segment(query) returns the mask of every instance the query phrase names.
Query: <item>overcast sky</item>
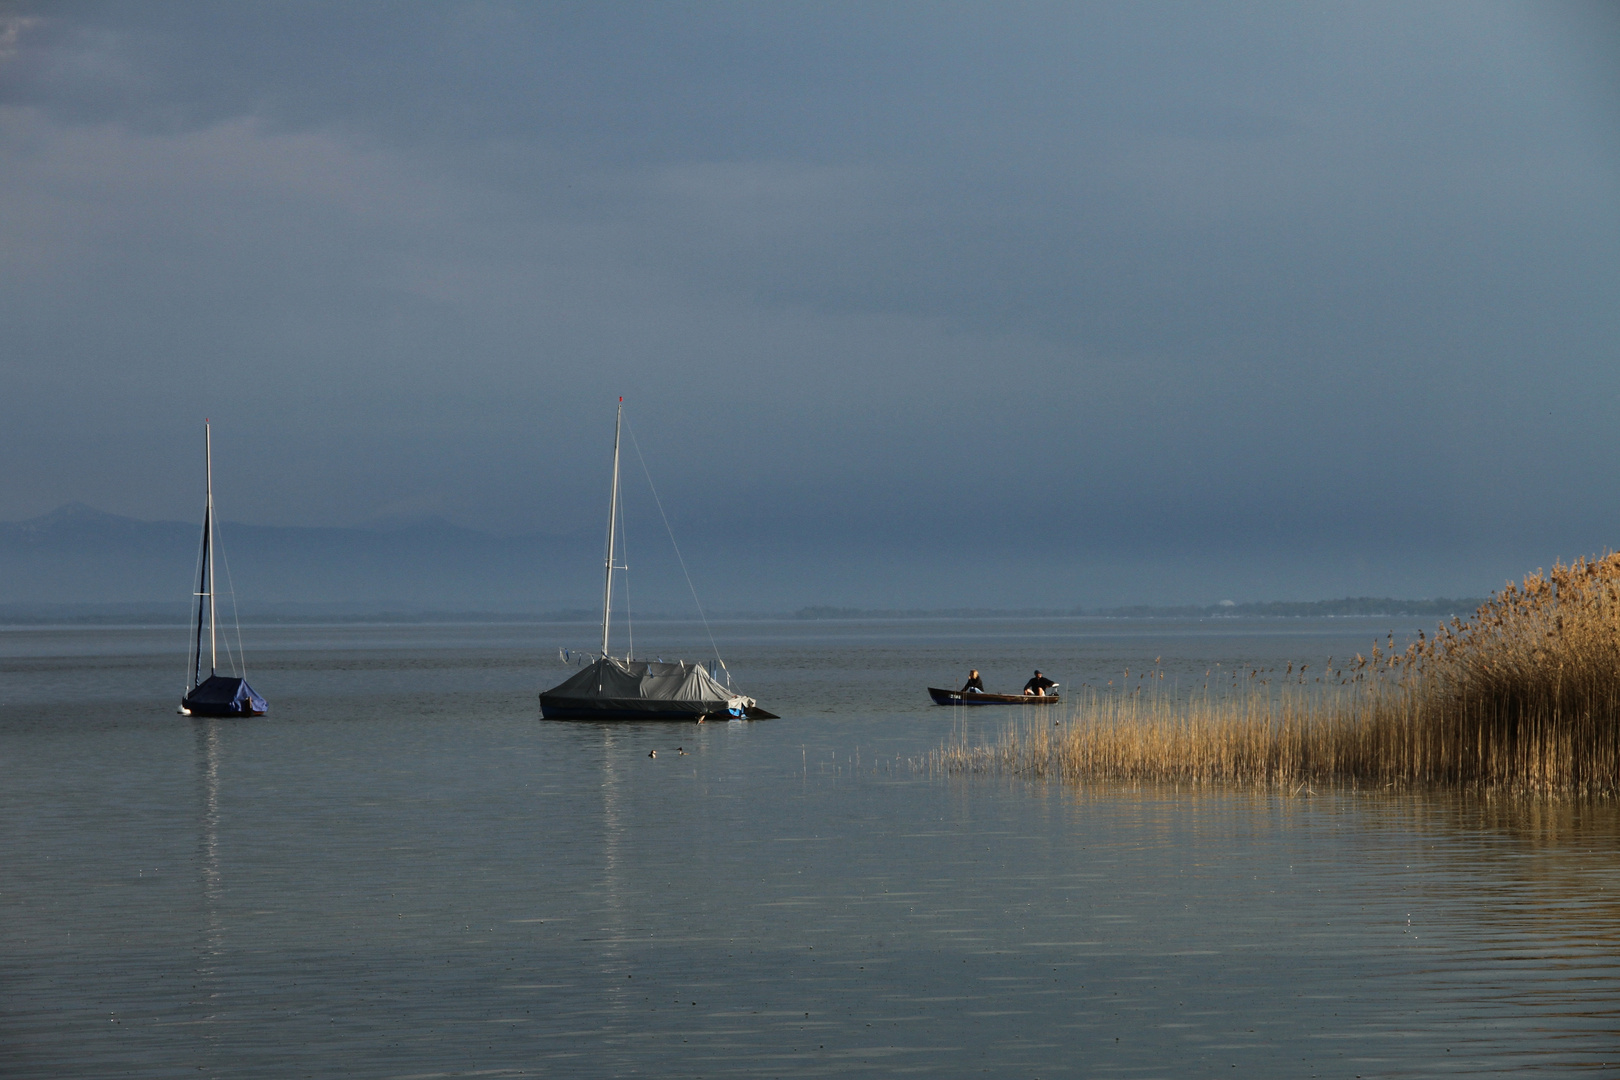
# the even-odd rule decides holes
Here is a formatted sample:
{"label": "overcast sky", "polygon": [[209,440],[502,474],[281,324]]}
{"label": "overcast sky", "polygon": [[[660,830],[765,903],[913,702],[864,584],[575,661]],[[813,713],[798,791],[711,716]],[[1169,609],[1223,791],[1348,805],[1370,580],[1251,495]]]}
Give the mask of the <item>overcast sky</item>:
{"label": "overcast sky", "polygon": [[500,533],[601,530],[614,402],[620,393],[688,557],[715,603],[1056,604],[1480,593],[1539,565],[1620,544],[1620,18],[1614,5],[1357,3],[1353,5],[214,3],[0,4],[0,519],[25,519],[72,500],[147,520],[197,516],[202,417],[214,417],[221,515],[264,525],[348,525],[429,515]]}

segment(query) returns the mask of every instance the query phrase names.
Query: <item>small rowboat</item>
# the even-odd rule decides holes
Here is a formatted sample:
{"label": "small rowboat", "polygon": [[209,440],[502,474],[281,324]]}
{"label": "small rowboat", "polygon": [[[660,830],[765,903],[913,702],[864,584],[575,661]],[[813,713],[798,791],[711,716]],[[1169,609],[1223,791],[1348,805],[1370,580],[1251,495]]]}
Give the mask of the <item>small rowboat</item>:
{"label": "small rowboat", "polygon": [[960,691],[929,687],[928,691],[935,704],[956,706],[969,705],[1048,705],[1058,703],[1060,696],[1052,692],[1045,695],[1023,694],[1014,695],[981,693],[964,693]]}

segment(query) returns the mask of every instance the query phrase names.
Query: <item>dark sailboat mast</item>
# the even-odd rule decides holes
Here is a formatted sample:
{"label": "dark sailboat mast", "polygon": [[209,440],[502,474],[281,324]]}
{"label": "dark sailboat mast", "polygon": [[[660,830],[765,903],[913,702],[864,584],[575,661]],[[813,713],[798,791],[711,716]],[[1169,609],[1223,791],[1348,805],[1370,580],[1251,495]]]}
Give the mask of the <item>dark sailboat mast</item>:
{"label": "dark sailboat mast", "polygon": [[210,677],[217,672],[217,643],[213,548],[214,536],[214,505],[212,495],[211,438],[211,422],[205,418],[206,503],[203,527],[202,554],[197,594],[198,604],[195,626],[192,672],[192,687],[198,686],[203,680],[201,669],[201,648],[205,600],[210,643]]}
{"label": "dark sailboat mast", "polygon": [[208,568],[208,551],[210,536],[206,514],[205,516],[202,544],[203,553],[197,587],[194,594],[197,599],[197,609],[193,623],[193,657],[191,665],[191,687],[195,687],[201,680],[201,643],[207,597],[206,585]]}

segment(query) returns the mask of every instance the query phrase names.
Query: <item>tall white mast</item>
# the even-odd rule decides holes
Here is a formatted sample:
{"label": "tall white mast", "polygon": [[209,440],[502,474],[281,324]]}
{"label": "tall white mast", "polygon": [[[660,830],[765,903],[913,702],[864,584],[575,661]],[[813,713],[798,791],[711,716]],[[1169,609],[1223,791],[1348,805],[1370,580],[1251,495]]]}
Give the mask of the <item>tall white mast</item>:
{"label": "tall white mast", "polygon": [[209,421],[205,418],[205,433],[207,488],[207,503],[206,507],[207,521],[208,550],[206,554],[209,578],[207,588],[209,600],[209,631],[211,656],[210,675],[216,674],[217,666],[217,649],[215,593],[214,534],[214,507],[212,494],[211,441],[211,426]]}
{"label": "tall white mast", "polygon": [[612,581],[614,565],[613,561],[616,538],[616,518],[618,506],[618,494],[620,451],[620,430],[622,423],[622,404],[624,399],[620,396],[615,428],[615,438],[610,506],[610,517],[605,564],[605,582],[601,653],[604,658],[608,655]]}

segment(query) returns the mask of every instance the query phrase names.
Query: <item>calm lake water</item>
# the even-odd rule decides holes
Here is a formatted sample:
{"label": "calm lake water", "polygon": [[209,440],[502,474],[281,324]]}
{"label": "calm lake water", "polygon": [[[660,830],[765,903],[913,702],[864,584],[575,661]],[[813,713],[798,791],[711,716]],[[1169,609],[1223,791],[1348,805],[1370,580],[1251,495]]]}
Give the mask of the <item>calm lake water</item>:
{"label": "calm lake water", "polygon": [[[0,1074],[9,1077],[874,1076],[1399,1077],[1520,1072],[1620,1076],[1620,814],[1613,805],[1532,805],[1458,797],[1369,794],[1277,795],[938,777],[912,766],[964,722],[993,733],[1012,712],[933,708],[924,687],[957,684],[977,665],[992,689],[1016,690],[1037,664],[1068,687],[1134,679],[1157,658],[1178,687],[1217,671],[1348,656],[1424,620],[1120,622],[1080,621],[718,624],[714,632],[740,686],[783,720],[699,725],[549,723],[538,720],[537,692],[566,676],[555,649],[592,646],[588,625],[271,627],[246,629],[251,679],[273,707],[261,720],[194,720],[175,715],[185,665],[183,629],[0,630]],[[707,655],[701,626],[653,623],[636,629],[640,655]]]}

